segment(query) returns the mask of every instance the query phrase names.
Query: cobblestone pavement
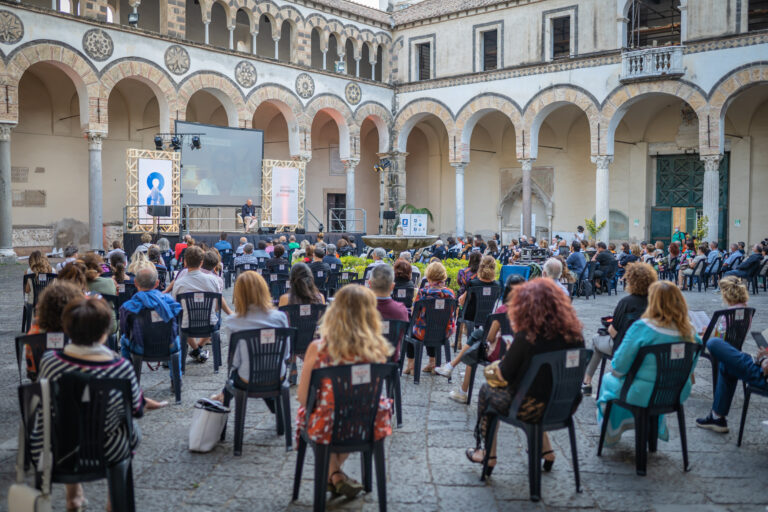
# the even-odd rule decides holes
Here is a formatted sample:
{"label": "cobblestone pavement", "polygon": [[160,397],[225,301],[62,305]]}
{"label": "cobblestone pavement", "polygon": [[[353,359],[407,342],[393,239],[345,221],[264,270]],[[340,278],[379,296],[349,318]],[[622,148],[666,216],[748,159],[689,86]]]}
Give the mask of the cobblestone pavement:
{"label": "cobblestone pavement", "polygon": [[[557,458],[553,471],[542,478],[542,503],[529,502],[525,440],[521,432],[508,425],[501,426],[498,466],[488,484],[479,481],[479,466],[467,462],[463,450],[472,446],[476,409],[451,402],[447,395],[453,385],[442,377],[425,375],[418,386],[409,378],[403,379],[404,423],[386,442],[388,510],[549,510],[764,511],[768,502],[768,428],[761,423],[768,418],[768,401],[758,396],[752,399],[743,446],[735,447],[743,393],[738,390],[730,418],[731,433],[722,435],[695,428],[694,419],[707,413],[712,401],[711,372],[708,361],[702,359],[696,371],[696,383],[685,405],[691,472],[683,472],[677,423],[670,420],[671,442],[660,442],[658,453],[649,455],[648,477],[635,476],[633,432],[627,432],[616,449],[606,449],[600,459],[595,455],[599,433],[596,426],[594,398],[585,399],[576,414],[578,447],[583,493],[575,493],[567,432],[562,431],[552,434]],[[186,449],[194,401],[222,389],[224,372],[214,376],[211,361],[204,365],[189,364],[183,383],[183,404],[149,412],[138,421],[144,436],[133,463],[138,511],[309,510],[312,506],[313,456],[308,453],[299,501],[291,503],[291,490],[296,452],[285,453],[283,440],[276,436],[273,418],[261,400],[249,400],[243,457],[233,457],[231,428],[227,440],[209,454],[192,454]],[[0,296],[0,443],[0,510],[5,509],[8,486],[12,483],[17,440],[17,372],[12,341],[20,325],[22,265],[0,267],[0,286],[7,291]],[[610,313],[618,298],[600,296],[595,300],[577,299],[574,304],[589,336],[597,329],[600,317]],[[149,372],[145,367],[142,380],[145,392],[151,398],[172,400],[169,377],[165,371]],[[378,510],[375,491],[350,502],[339,499],[329,502],[329,509]],[[686,292],[691,309],[702,309],[711,314],[720,304],[719,294]],[[84,485],[92,510],[104,510],[107,488],[104,481]],[[762,293],[749,302],[758,309],[753,328],[760,330],[768,327],[768,293]],[[54,486],[55,509],[63,511],[63,485]],[[345,470],[359,479],[358,455],[353,455]],[[755,344],[750,338],[744,351],[754,352]]]}

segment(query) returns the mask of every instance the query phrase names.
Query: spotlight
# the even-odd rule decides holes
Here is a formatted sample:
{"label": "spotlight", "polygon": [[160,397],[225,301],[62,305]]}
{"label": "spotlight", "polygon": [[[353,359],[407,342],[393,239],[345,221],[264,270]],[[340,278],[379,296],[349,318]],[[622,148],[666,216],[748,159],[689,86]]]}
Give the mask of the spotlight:
{"label": "spotlight", "polygon": [[129,25],[135,27],[138,25],[139,19],[139,13],[137,12],[132,12],[128,14],[128,21]]}
{"label": "spotlight", "polygon": [[155,136],[154,141],[156,149],[156,150],[160,151],[163,150],[163,141],[162,137],[158,135],[159,136]]}
{"label": "spotlight", "polygon": [[191,149],[193,150],[197,149],[201,149],[201,144],[200,137],[196,135],[192,137],[191,142]]}
{"label": "spotlight", "polygon": [[171,147],[172,147],[174,151],[179,151],[181,148],[181,141],[179,137],[177,136],[173,136],[171,140]]}

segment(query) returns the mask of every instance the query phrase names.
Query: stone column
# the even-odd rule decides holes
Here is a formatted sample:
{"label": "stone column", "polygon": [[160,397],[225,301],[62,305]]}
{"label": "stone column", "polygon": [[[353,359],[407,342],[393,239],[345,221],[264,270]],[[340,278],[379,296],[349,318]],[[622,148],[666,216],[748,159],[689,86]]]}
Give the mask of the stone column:
{"label": "stone column", "polygon": [[274,59],[277,60],[279,59],[279,43],[280,37],[274,38],[276,37],[273,37],[274,45]]}
{"label": "stone column", "polygon": [[234,32],[235,28],[233,25],[232,27],[228,27],[229,35],[229,51],[234,50]]}
{"label": "stone column", "polygon": [[534,159],[524,159],[520,161],[522,165],[522,205],[523,225],[521,226],[522,234],[528,237],[534,235],[531,233],[532,225],[531,185],[531,172]]}
{"label": "stone column", "polygon": [[204,24],[204,42],[205,44],[209,44],[209,21],[205,21]]}
{"label": "stone column", "polygon": [[457,162],[455,163],[451,163],[455,170],[455,185],[456,213],[456,237],[463,237],[465,230],[465,216],[464,179],[465,169],[469,162]]}
{"label": "stone column", "polygon": [[13,229],[12,208],[11,165],[11,146],[10,138],[13,125],[9,124],[0,124],[0,263],[16,263],[16,255],[13,250],[12,233]]}
{"label": "stone column", "polygon": [[597,238],[607,244],[610,240],[609,201],[610,190],[609,175],[609,167],[613,160],[613,155],[593,155],[591,158],[592,162],[596,164],[596,181],[595,179],[596,191],[595,221],[598,226],[604,221],[606,222],[605,227],[598,232]]}
{"label": "stone column", "polygon": [[356,78],[359,78],[360,76],[360,58],[355,58],[355,74]]}
{"label": "stone column", "polygon": [[357,226],[356,216],[356,212],[352,210],[356,209],[355,194],[355,171],[356,167],[359,163],[360,159],[349,159],[343,161],[346,177],[346,216],[346,231],[360,231],[359,226]]}
{"label": "stone column", "polygon": [[372,68],[372,72],[371,74],[372,80],[376,80],[376,61],[371,61],[370,63]]}
{"label": "stone column", "polygon": [[102,144],[105,134],[97,132],[87,132],[89,148],[89,244],[91,249],[104,249],[102,240],[103,232],[103,224],[102,201],[103,194],[102,179]]}
{"label": "stone column", "polygon": [[252,54],[255,55],[257,54],[257,40],[258,32],[253,32],[251,33],[252,39]]}
{"label": "stone column", "polygon": [[322,60],[323,64],[323,70],[327,70],[327,49],[324,49],[322,52],[323,58]]}
{"label": "stone column", "polygon": [[719,185],[720,181],[719,170],[722,155],[708,155],[700,157],[704,162],[705,166],[703,188],[703,213],[708,219],[708,233],[706,238],[710,241],[717,241],[719,238]]}

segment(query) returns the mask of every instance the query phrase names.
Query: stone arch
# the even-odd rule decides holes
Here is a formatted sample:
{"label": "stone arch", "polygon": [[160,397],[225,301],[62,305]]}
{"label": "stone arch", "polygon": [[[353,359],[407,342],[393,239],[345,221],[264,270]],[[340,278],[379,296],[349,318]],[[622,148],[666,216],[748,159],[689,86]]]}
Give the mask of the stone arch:
{"label": "stone arch", "polygon": [[280,21],[287,21],[291,22],[293,28],[298,28],[298,26],[304,22],[304,18],[299,11],[295,8],[289,5],[283,5],[278,12],[276,16]]}
{"label": "stone arch", "polygon": [[367,102],[359,106],[355,113],[356,126],[361,127],[366,119],[370,118],[377,129],[379,140],[379,153],[384,153],[388,152],[390,147],[389,130],[391,122],[391,113],[382,105],[375,102]]}
{"label": "stone arch", "polygon": [[761,61],[748,64],[733,70],[722,77],[712,88],[709,99],[709,110],[710,122],[718,123],[717,130],[710,130],[715,133],[717,138],[709,141],[709,147],[712,152],[722,154],[724,150],[725,136],[724,132],[725,126],[725,118],[729,106],[738,95],[746,89],[755,85],[768,82],[768,61]]}
{"label": "stone arch", "polygon": [[520,109],[516,102],[504,96],[490,93],[476,97],[463,106],[456,117],[456,132],[461,134],[461,141],[460,154],[456,156],[463,162],[469,162],[470,156],[469,146],[474,127],[479,120],[486,114],[493,111],[497,111],[503,114],[509,119],[513,126],[516,134],[522,130],[522,117]]}
{"label": "stone arch", "polygon": [[[401,152],[406,152],[407,140],[410,133],[414,126],[422,119],[428,115],[432,114],[441,120],[450,138],[455,133],[454,118],[447,106],[440,102],[430,99],[420,99],[408,103],[398,114],[394,123],[394,131],[393,150]],[[449,149],[450,159],[454,160],[455,145],[449,144]]]}
{"label": "stone arch", "polygon": [[18,118],[18,87],[22,76],[27,69],[36,63],[47,62],[61,69],[73,81],[78,95],[81,126],[83,130],[95,131],[106,133],[108,128],[106,116],[107,105],[106,97],[101,96],[101,86],[97,72],[90,62],[79,52],[67,46],[48,43],[39,43],[21,47],[11,54],[6,69],[10,84],[9,97],[15,101],[16,118]]}
{"label": "stone arch", "polygon": [[327,29],[327,22],[320,14],[313,14],[308,16],[305,22],[305,30],[307,34],[311,34],[316,27],[318,30],[320,42],[320,50],[323,51],[328,49],[328,37],[329,33]]}
{"label": "stone arch", "polygon": [[[548,215],[551,216],[553,211],[554,203],[552,199],[540,186],[535,180],[531,180],[531,191],[541,202],[544,205]],[[502,217],[504,207],[507,201],[515,201],[517,195],[522,196],[522,177],[512,187],[505,196],[501,198],[497,207],[497,216]]]}
{"label": "stone arch", "polygon": [[664,81],[644,82],[622,86],[612,91],[603,103],[600,115],[600,125],[605,127],[603,131],[604,135],[600,137],[598,150],[596,153],[593,148],[592,154],[609,155],[614,155],[614,138],[616,130],[623,117],[630,107],[644,97],[661,94],[673,96],[683,100],[695,111],[699,119],[699,134],[707,133],[707,102],[702,91],[683,81]]}
{"label": "stone arch", "polygon": [[178,119],[186,118],[186,112],[189,101],[193,94],[199,91],[204,90],[214,95],[222,104],[227,114],[228,123],[230,127],[238,127],[251,121],[241,92],[237,85],[224,75],[211,72],[203,72],[188,77],[178,87],[177,115]]}
{"label": "stone arch", "polygon": [[246,107],[252,120],[257,109],[262,103],[269,103],[274,105],[281,113],[284,117],[288,126],[289,146],[289,152],[292,156],[296,156],[300,154],[300,141],[299,116],[303,109],[302,105],[299,99],[292,91],[278,84],[264,84],[259,87],[250,93],[247,99]]}
{"label": "stone arch", "polygon": [[258,30],[258,19],[254,10],[254,3],[250,0],[235,0],[232,5],[231,11],[232,17],[228,25],[233,26],[236,24],[237,13],[242,9],[246,14],[249,21],[249,33],[252,34]]}
{"label": "stone arch", "polygon": [[224,0],[209,0],[205,1],[201,0],[201,6],[203,21],[206,22],[210,22],[212,9],[214,4],[218,3],[224,8],[225,12],[226,25],[229,27],[233,25],[237,9],[230,5],[230,3]]}
{"label": "stone arch", "polygon": [[580,88],[568,85],[555,85],[541,91],[527,103],[524,111],[522,129],[516,133],[517,143],[517,153],[518,159],[535,159],[538,155],[538,138],[541,125],[549,114],[560,107],[568,104],[572,104],[578,107],[586,114],[590,126],[592,154],[596,154],[597,148],[597,137],[600,111],[597,100],[588,92]]}
{"label": "stone arch", "polygon": [[306,107],[303,114],[303,125],[306,129],[307,133],[311,133],[311,127],[314,119],[318,112],[323,111],[327,113],[333,118],[337,125],[339,130],[339,155],[342,160],[349,159],[352,155],[350,149],[350,134],[359,133],[359,127],[356,125],[353,114],[345,102],[339,97],[329,94],[323,94],[314,98]]}
{"label": "stone arch", "polygon": [[176,110],[177,96],[175,85],[167,72],[153,63],[145,60],[128,59],[113,62],[102,71],[101,81],[102,89],[102,96],[108,99],[112,90],[119,81],[128,78],[135,79],[147,85],[153,92],[158,102],[160,114],[160,124],[159,131],[166,133],[170,132],[172,113]]}

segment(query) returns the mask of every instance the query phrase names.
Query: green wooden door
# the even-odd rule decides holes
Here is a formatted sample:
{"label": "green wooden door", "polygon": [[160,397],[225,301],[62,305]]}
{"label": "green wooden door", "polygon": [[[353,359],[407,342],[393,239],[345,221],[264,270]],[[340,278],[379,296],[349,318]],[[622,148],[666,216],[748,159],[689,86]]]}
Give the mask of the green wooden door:
{"label": "green wooden door", "polygon": [[651,213],[651,234],[650,239],[652,242],[661,241],[665,244],[665,247],[669,245],[671,241],[672,227],[672,208],[668,207],[653,207]]}

